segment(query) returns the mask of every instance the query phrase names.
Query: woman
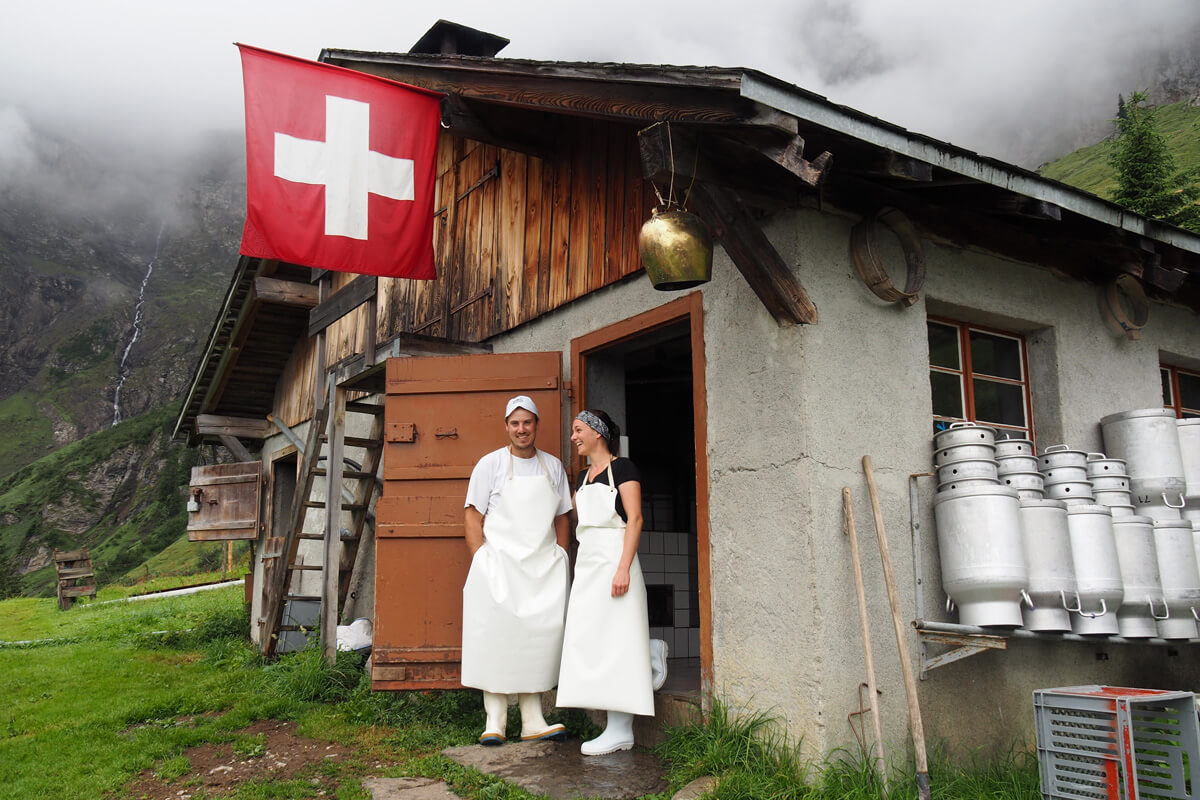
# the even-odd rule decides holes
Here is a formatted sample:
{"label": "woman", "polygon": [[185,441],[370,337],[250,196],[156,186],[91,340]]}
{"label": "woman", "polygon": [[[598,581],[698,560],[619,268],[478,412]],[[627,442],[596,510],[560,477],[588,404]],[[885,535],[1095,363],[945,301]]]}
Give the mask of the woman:
{"label": "woman", "polygon": [[641,490],[637,469],[628,458],[618,458],[619,428],[604,411],[585,410],[573,420],[571,440],[580,454],[590,459],[590,466],[579,475],[574,501],[578,519],[576,532],[579,544],[574,581],[569,599],[557,698],[557,706],[606,710],[608,722],[602,735],[581,745],[583,755],[602,755],[633,747],[633,714],[654,715],[646,591],[637,553],[642,524]]}

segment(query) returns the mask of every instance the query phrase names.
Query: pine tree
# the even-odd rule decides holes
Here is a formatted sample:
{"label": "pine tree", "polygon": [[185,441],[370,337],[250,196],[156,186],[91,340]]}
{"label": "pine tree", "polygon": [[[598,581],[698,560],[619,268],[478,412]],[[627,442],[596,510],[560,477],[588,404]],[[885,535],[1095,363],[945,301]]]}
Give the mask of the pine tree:
{"label": "pine tree", "polygon": [[1156,108],[1147,105],[1147,94],[1138,89],[1123,104],[1116,122],[1118,131],[1110,162],[1117,171],[1117,188],[1111,199],[1135,212],[1200,232],[1200,187],[1176,168],[1174,157],[1156,126]]}

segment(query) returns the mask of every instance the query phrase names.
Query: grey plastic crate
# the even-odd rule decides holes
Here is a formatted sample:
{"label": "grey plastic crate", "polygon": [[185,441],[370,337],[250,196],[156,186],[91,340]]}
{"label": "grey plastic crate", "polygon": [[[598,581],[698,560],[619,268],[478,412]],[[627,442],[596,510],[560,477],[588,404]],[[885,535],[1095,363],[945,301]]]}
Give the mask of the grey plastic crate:
{"label": "grey plastic crate", "polygon": [[1193,693],[1091,685],[1038,690],[1033,695],[1042,794],[1045,798],[1075,800],[1133,800],[1167,798],[1190,800],[1200,792],[1200,727]]}

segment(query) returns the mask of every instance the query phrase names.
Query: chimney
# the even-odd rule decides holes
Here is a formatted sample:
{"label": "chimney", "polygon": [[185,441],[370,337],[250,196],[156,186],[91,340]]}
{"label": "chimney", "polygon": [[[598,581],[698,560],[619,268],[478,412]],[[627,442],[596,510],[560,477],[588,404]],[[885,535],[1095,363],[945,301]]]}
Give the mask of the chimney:
{"label": "chimney", "polygon": [[408,50],[410,54],[460,55],[492,58],[509,43],[508,39],[452,22],[445,20],[439,20]]}

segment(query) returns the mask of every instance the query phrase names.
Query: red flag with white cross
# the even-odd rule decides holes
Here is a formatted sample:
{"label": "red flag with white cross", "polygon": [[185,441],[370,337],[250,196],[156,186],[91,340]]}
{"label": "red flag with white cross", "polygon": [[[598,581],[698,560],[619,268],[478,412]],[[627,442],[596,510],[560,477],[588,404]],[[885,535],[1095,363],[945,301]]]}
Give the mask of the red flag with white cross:
{"label": "red flag with white cross", "polygon": [[327,269],[392,277],[434,279],[433,220],[436,151],[440,120],[440,94],[340,67],[301,59],[239,44],[243,66],[247,148],[247,215],[240,251],[244,255]]}

